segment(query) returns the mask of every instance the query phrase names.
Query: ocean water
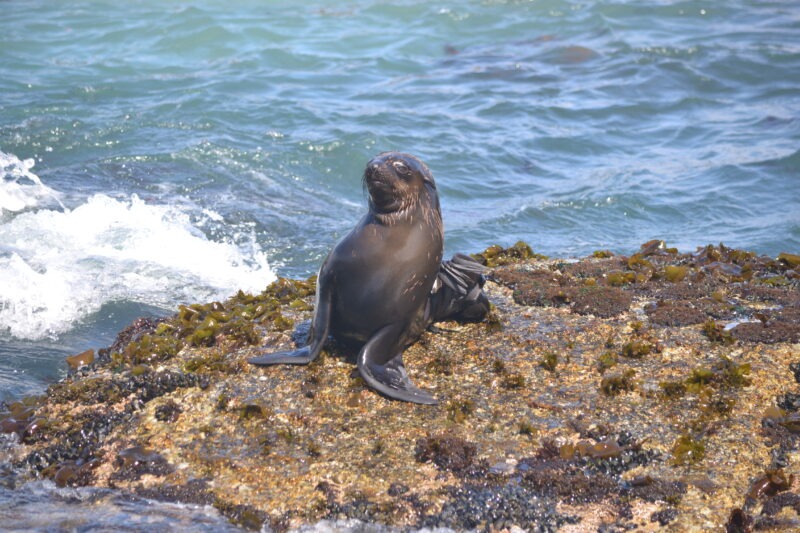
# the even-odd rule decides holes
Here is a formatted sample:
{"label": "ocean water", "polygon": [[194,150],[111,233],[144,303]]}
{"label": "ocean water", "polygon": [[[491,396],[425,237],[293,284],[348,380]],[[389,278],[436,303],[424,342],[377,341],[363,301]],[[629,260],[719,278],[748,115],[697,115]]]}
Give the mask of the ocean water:
{"label": "ocean water", "polygon": [[684,251],[718,241],[770,255],[800,251],[800,7],[794,0],[668,1],[381,1],[143,1],[139,2],[8,0],[0,2],[0,401],[38,392],[65,373],[64,356],[110,344],[117,331],[142,314],[170,314],[179,303],[220,299],[239,290],[259,291],[278,275],[300,277],[312,274],[333,244],[351,228],[366,208],[359,178],[368,159],[384,149],[412,152],[427,162],[438,181],[446,230],[446,253],[479,251],[494,243],[529,242],[537,252],[557,256],[582,256],[600,248],[628,254],[649,239],[660,238]]}

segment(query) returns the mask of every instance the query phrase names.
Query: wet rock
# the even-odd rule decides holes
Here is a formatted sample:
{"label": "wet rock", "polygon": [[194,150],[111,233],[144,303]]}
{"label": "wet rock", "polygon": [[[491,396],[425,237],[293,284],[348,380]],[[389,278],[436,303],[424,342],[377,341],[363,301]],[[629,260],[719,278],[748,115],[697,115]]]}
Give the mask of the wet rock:
{"label": "wet rock", "polygon": [[[792,335],[775,335],[800,323],[799,281],[785,262],[721,246],[708,246],[686,255],[655,241],[631,256],[603,254],[579,260],[546,260],[519,246],[488,253],[496,261],[485,288],[493,307],[493,324],[441,323],[406,350],[406,368],[420,386],[434,392],[441,402],[437,407],[389,401],[367,388],[352,362],[359,350],[331,341],[314,364],[253,370],[245,361],[264,347],[291,347],[308,335],[316,282],[281,279],[257,295],[239,293],[230,300],[183,306],[165,320],[137,321],[103,355],[50,388],[46,398],[0,406],[0,439],[14,447],[15,461],[31,473],[71,487],[87,483],[152,498],[215,506],[236,523],[252,528],[295,529],[319,522],[397,529],[444,526],[459,530],[551,530],[568,525],[598,532],[662,526],[682,532],[701,523],[709,528],[791,528],[796,500],[797,451],[800,446],[799,363]],[[685,495],[688,482],[697,488],[690,498]],[[731,501],[741,506],[732,516]]]}

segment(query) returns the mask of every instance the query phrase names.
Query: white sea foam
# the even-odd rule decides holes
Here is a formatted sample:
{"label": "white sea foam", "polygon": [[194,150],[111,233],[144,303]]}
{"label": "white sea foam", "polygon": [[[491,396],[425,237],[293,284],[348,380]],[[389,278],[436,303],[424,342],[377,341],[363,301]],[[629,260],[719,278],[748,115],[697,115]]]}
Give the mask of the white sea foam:
{"label": "white sea foam", "polygon": [[226,297],[240,289],[257,293],[276,277],[268,264],[266,255],[253,238],[244,244],[211,241],[192,223],[188,214],[173,206],[147,204],[135,195],[121,201],[98,193],[73,210],[40,209],[22,212],[0,225],[0,334],[9,334],[22,339],[53,337],[70,329],[107,302],[129,300],[173,309],[177,302],[207,301]]}
{"label": "white sea foam", "polygon": [[38,206],[44,200],[56,201],[60,204],[58,194],[52,189],[43,184],[38,176],[30,171],[34,164],[34,159],[21,160],[12,154],[6,154],[0,150],[0,217],[32,207]]}

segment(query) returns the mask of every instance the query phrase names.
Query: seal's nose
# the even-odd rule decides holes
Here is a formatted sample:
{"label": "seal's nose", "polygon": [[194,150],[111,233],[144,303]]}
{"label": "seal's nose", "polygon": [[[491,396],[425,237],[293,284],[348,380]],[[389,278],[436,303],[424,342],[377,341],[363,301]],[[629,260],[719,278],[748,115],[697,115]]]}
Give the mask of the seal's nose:
{"label": "seal's nose", "polygon": [[369,177],[373,178],[381,174],[380,170],[381,168],[381,162],[376,159],[372,159],[367,165],[365,172],[365,177]]}

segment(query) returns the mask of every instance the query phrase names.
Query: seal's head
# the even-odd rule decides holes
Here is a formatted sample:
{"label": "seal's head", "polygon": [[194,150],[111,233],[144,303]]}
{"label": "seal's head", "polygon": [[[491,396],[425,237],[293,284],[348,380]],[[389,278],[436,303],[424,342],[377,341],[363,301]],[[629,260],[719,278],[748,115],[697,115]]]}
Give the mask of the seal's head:
{"label": "seal's head", "polygon": [[397,152],[383,152],[375,157],[367,164],[364,174],[364,185],[368,192],[371,211],[377,215],[389,215],[400,216],[411,211],[413,207],[419,205],[439,211],[439,206],[434,179],[428,167],[420,160],[413,155]]}

